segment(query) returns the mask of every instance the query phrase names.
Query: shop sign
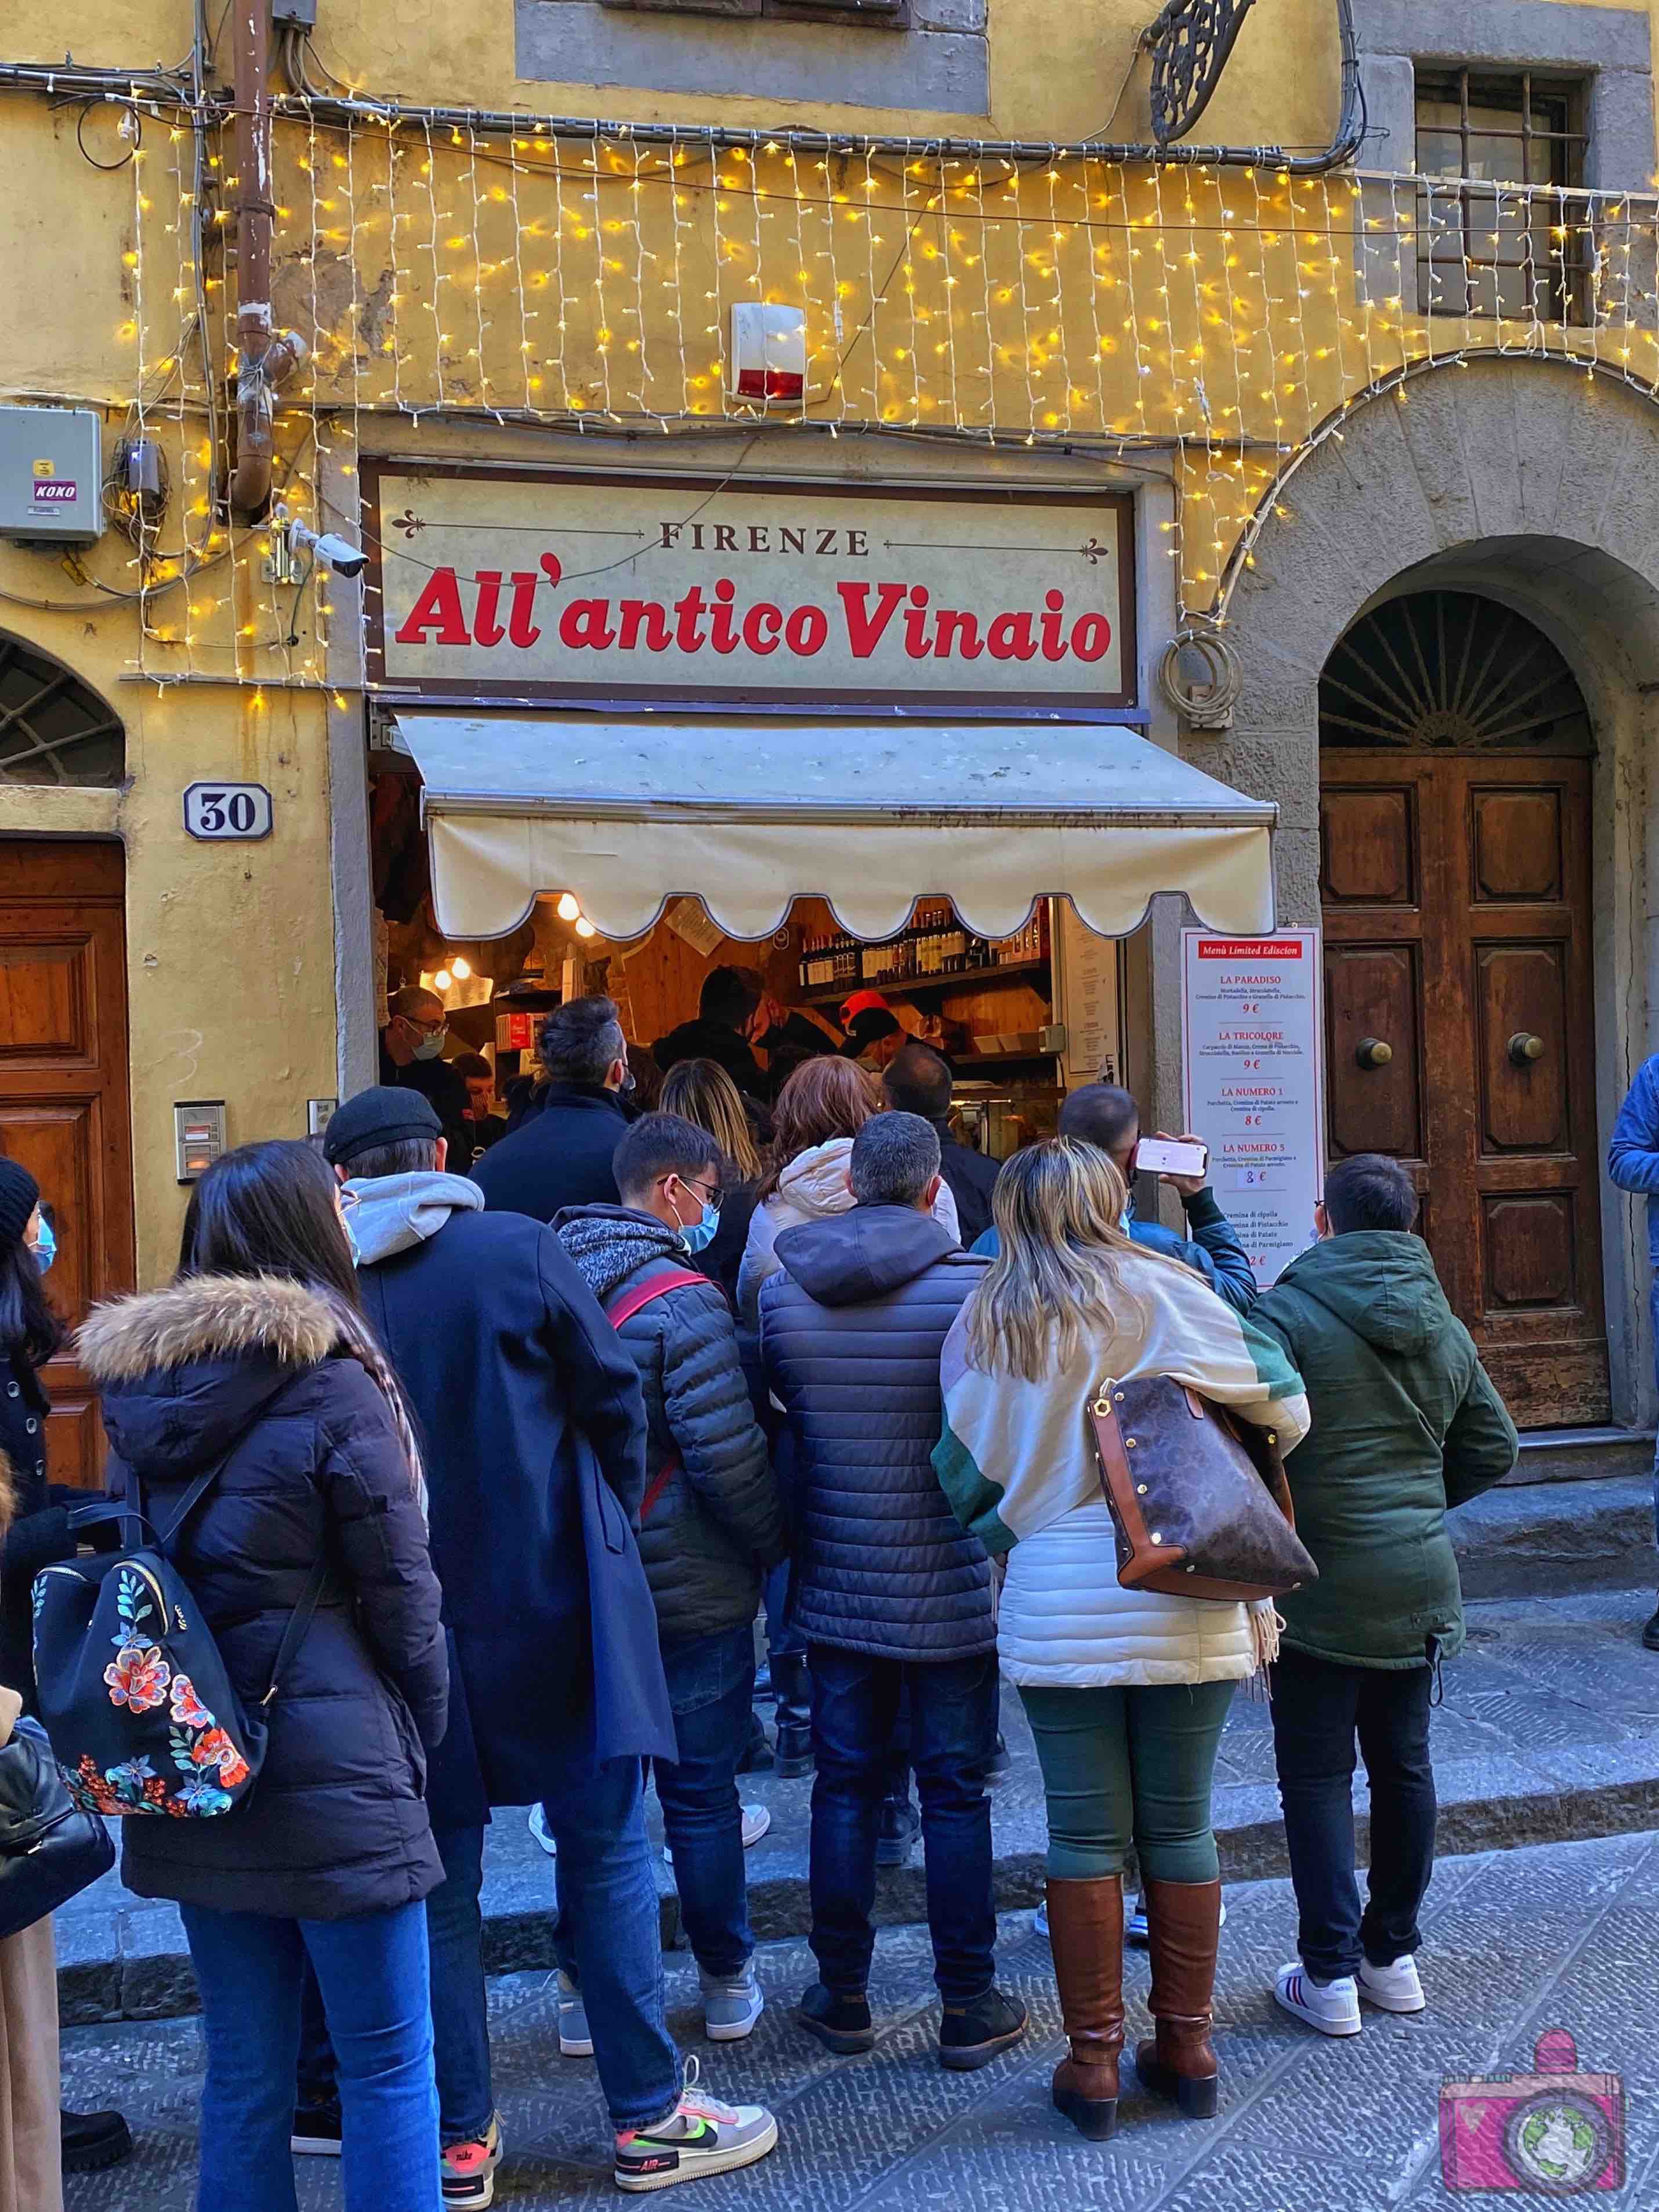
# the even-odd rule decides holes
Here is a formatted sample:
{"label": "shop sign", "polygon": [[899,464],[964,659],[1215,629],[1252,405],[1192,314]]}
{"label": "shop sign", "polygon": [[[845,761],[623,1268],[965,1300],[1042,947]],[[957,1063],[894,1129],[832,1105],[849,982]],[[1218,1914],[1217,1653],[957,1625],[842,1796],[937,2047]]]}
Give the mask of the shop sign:
{"label": "shop sign", "polygon": [[403,696],[671,705],[728,702],[777,711],[893,708],[917,713],[1091,715],[1135,703],[1131,500],[1120,495],[856,489],[713,478],[511,474],[459,467],[415,472],[385,464],[364,467],[371,682]]}
{"label": "shop sign", "polygon": [[1313,1209],[1323,1189],[1320,933],[1311,930],[1287,931],[1263,939],[1241,939],[1189,929],[1183,932],[1182,1033],[1185,1125],[1210,1146],[1212,1184],[1220,1204],[1239,1232],[1260,1285],[1272,1283],[1314,1236]]}

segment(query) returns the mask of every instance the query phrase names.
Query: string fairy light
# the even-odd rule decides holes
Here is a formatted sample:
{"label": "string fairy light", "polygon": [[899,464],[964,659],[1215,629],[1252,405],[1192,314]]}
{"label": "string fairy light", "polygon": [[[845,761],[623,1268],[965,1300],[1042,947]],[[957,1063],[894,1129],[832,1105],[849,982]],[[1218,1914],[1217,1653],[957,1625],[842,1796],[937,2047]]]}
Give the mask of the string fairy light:
{"label": "string fairy light", "polygon": [[[1419,376],[1484,357],[1547,359],[1659,400],[1659,223],[1655,197],[1504,182],[1122,160],[1073,151],[1043,161],[971,145],[771,137],[732,144],[685,125],[656,137],[618,125],[464,119],[296,98],[276,102],[274,284],[312,351],[309,368],[283,393],[276,440],[295,510],[317,517],[331,497],[356,504],[359,463],[398,421],[693,436],[733,426],[842,434],[850,428],[1157,463],[1175,494],[1169,544],[1187,612],[1222,611],[1265,526],[1292,524],[1293,471],[1364,403],[1408,406]],[[268,689],[325,684],[346,665],[329,647],[327,581],[260,591],[270,538],[214,512],[223,483],[220,397],[234,363],[233,289],[224,279],[227,118],[179,91],[139,102],[165,125],[155,149],[135,144],[120,356],[131,364],[130,433],[166,447],[180,510],[167,550],[109,546],[88,568],[135,556],[94,589],[133,588],[140,611],[137,666],[159,681],[224,675]],[[738,394],[727,354],[731,307],[745,300],[788,304],[807,325],[808,386],[786,409]],[[422,559],[414,532],[383,548],[386,559]]]}

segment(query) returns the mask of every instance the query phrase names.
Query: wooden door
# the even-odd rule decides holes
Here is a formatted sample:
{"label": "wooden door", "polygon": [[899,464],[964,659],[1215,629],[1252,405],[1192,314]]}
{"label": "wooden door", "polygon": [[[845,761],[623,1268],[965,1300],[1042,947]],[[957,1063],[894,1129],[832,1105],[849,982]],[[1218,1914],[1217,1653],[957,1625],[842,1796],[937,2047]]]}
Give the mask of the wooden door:
{"label": "wooden door", "polygon": [[1322,862],[1331,1157],[1385,1152],[1413,1166],[1424,1203],[1423,1227],[1453,1308],[1469,1326],[1517,1424],[1523,1428],[1603,1422],[1611,1418],[1600,1240],[1589,875],[1590,761],[1581,757],[1327,749],[1322,753]]}
{"label": "wooden door", "polygon": [[[0,839],[0,1148],[27,1166],[54,1211],[58,1253],[46,1285],[60,1315],[77,1323],[93,1302],[133,1287],[134,1237],[122,848],[113,843]],[[52,1480],[95,1488],[100,1484],[104,1448],[94,1396],[81,1369],[65,1351],[42,1372],[54,1409],[47,1427],[49,1468]]]}

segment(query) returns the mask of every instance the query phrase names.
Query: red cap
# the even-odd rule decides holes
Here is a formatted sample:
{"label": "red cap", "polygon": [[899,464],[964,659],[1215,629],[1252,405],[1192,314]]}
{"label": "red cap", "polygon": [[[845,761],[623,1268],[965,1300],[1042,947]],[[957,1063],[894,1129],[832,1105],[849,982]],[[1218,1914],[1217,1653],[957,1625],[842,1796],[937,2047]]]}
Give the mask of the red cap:
{"label": "red cap", "polygon": [[872,1010],[889,1010],[889,1003],[881,993],[873,989],[861,989],[851,994],[840,1009],[842,1027],[846,1028],[857,1014]]}

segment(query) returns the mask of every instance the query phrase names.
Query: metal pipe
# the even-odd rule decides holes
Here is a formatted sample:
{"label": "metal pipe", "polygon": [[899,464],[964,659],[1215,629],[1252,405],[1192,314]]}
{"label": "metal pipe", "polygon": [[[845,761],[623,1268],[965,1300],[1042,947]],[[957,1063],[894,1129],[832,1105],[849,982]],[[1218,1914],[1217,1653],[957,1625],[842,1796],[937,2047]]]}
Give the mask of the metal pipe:
{"label": "metal pipe", "polygon": [[236,167],[236,257],[238,380],[238,449],[230,495],[233,511],[248,520],[262,514],[270,501],[272,477],[274,405],[264,362],[271,343],[270,276],[275,206],[270,190],[269,0],[233,0],[234,156]]}
{"label": "metal pipe", "polygon": [[[1012,162],[1092,160],[1111,163],[1188,167],[1258,167],[1296,177],[1320,176],[1353,160],[1367,128],[1352,0],[1335,0],[1341,56],[1342,100],[1334,134],[1326,147],[1312,154],[1292,154],[1273,144],[1255,147],[1119,143],[1087,139],[1066,142],[884,136],[784,127],[767,129],[641,124],[620,121],[307,94],[267,98],[260,76],[260,112],[349,125],[404,122],[519,137],[538,134],[564,138],[606,137],[646,144],[789,151],[818,155],[876,154],[912,159],[1006,160]],[[0,84],[66,93],[83,88],[119,96],[188,99],[183,87],[150,70],[134,73],[0,63]],[[259,15],[258,40],[265,46],[264,0],[233,0],[240,35],[244,9]],[[244,100],[239,76],[236,97],[240,125]]]}

